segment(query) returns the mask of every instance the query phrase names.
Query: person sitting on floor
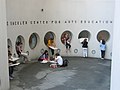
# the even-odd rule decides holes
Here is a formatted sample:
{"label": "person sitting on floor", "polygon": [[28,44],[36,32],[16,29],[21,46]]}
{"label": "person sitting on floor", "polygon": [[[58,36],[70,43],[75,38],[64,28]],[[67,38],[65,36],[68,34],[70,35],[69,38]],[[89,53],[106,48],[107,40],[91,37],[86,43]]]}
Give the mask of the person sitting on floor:
{"label": "person sitting on floor", "polygon": [[55,68],[59,66],[61,67],[63,64],[63,59],[58,52],[57,54],[56,52],[55,57],[55,61],[54,59],[55,63],[50,65],[50,67]]}
{"label": "person sitting on floor", "polygon": [[63,64],[63,60],[59,53],[56,53],[55,56],[55,63],[56,61],[58,66],[62,66]]}
{"label": "person sitting on floor", "polygon": [[46,49],[43,54],[39,57],[38,61],[43,61],[44,60],[48,61],[49,60],[48,51]]}

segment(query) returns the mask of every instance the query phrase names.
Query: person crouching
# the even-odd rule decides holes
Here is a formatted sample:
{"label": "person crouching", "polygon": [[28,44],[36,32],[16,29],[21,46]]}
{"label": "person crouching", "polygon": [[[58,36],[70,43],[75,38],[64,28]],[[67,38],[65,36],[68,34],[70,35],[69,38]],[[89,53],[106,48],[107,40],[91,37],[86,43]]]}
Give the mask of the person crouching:
{"label": "person crouching", "polygon": [[55,63],[50,65],[51,68],[61,67],[63,64],[63,59],[58,52],[57,54],[56,52],[55,57],[55,61],[54,59]]}

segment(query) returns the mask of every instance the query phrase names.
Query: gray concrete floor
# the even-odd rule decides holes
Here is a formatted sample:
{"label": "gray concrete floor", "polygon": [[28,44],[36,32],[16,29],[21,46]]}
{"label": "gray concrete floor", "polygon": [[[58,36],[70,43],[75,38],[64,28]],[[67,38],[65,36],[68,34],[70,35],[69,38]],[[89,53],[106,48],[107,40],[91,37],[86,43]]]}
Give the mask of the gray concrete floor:
{"label": "gray concrete floor", "polygon": [[49,67],[49,63],[45,64],[41,64],[40,62],[34,61],[30,62],[26,64],[22,64],[17,67],[18,69],[18,70],[14,72],[15,78],[12,80],[10,80],[10,90],[110,90],[110,86],[111,62],[110,60],[104,60],[92,58],[88,58],[72,57],[63,57],[66,58],[69,60],[69,65],[66,67],[62,67],[56,68],[54,69]]}

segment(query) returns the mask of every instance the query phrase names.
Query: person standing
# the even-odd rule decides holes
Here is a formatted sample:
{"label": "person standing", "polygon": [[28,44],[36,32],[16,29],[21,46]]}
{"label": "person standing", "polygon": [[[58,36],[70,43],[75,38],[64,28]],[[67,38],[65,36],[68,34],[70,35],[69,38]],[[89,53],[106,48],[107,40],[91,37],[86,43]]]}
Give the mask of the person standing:
{"label": "person standing", "polygon": [[87,57],[88,55],[88,44],[87,39],[84,39],[82,43],[83,55],[83,57]]}
{"label": "person standing", "polygon": [[105,53],[106,47],[105,40],[101,40],[100,46],[101,54],[101,59],[104,59],[105,57]]}

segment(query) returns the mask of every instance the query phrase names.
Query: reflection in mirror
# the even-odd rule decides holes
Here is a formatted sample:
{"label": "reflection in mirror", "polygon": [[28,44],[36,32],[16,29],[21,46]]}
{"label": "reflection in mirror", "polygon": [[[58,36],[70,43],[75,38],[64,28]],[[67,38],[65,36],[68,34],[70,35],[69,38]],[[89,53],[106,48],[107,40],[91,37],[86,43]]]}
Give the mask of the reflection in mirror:
{"label": "reflection in mirror", "polygon": [[21,53],[24,49],[25,41],[23,37],[24,36],[19,35],[16,40],[16,46],[15,44],[16,51],[18,55],[19,58],[20,56],[20,51]]}
{"label": "reflection in mirror", "polygon": [[37,43],[37,35],[38,34],[35,33],[31,34],[31,35],[29,39],[29,45],[31,49],[34,49],[36,47]]}
{"label": "reflection in mirror", "polygon": [[70,31],[64,31],[61,36],[61,41],[66,47],[66,53],[68,53],[68,51],[71,52],[71,46],[72,34]]}
{"label": "reflection in mirror", "polygon": [[105,30],[100,30],[102,31],[98,32],[97,36],[97,40],[100,42],[103,38],[105,41],[109,40],[110,36],[109,32]]}
{"label": "reflection in mirror", "polygon": [[44,42],[47,47],[48,41],[49,40],[55,40],[55,34],[52,32],[47,32],[44,37]]}
{"label": "reflection in mirror", "polygon": [[67,38],[69,38],[71,43],[72,38],[72,33],[69,31],[64,31],[61,36],[61,41],[64,45],[65,43]]}
{"label": "reflection in mirror", "polygon": [[[49,49],[51,51],[50,56],[52,57],[54,57],[54,53],[55,47],[57,50],[55,40],[55,34],[52,32],[47,32],[45,36],[44,37],[44,42],[45,44]],[[51,55],[52,55],[53,56],[51,56]]]}
{"label": "reflection in mirror", "polygon": [[90,39],[90,32],[86,30],[84,30],[80,32],[78,38],[80,41],[81,42],[83,42],[84,39],[87,39],[88,42]]}

